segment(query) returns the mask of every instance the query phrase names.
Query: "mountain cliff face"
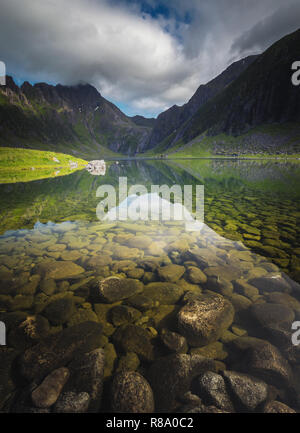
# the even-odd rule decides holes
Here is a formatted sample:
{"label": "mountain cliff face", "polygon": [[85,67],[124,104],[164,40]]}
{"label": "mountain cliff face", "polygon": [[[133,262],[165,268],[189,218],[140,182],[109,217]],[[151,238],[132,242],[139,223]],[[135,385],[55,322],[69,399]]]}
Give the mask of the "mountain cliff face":
{"label": "mountain cliff face", "polygon": [[166,148],[178,139],[180,135],[180,129],[184,123],[190,119],[201,107],[223,90],[241,74],[258,56],[250,56],[237,62],[236,62],[229,66],[225,71],[205,85],[201,85],[189,101],[181,107],[175,105],[159,115],[153,129],[147,148],[150,149],[156,146],[162,142],[171,134],[173,135],[167,144]]}
{"label": "mountain cliff face", "polygon": [[[253,129],[263,125],[270,127],[276,125],[276,127],[290,124],[298,130],[294,133],[299,136],[300,128],[296,128],[300,121],[300,86],[294,86],[291,81],[292,71],[291,67],[294,62],[299,59],[300,29],[280,40],[259,56],[233,81],[213,98],[203,104],[187,122],[181,125],[176,137],[172,140],[172,144],[178,142],[187,143],[203,134],[212,137],[223,133],[233,137],[247,133],[249,138]],[[280,141],[281,151],[285,151],[285,147],[291,138],[289,134]],[[298,139],[298,148],[293,147],[294,151],[300,152],[300,144]]]}
{"label": "mountain cliff face", "polygon": [[[236,145],[242,148],[244,144],[256,152],[263,147],[268,153],[270,140],[275,143],[278,152],[286,150],[285,146],[293,141],[292,152],[300,152],[299,138],[300,134],[300,86],[293,86],[291,80],[292,73],[291,64],[299,59],[300,29],[280,40],[259,56],[251,56],[234,63],[218,76],[205,85],[201,85],[189,101],[181,107],[175,105],[159,115],[157,119],[147,119],[142,116],[128,117],[113,104],[102,97],[93,86],[86,84],[74,86],[50,85],[43,83],[32,85],[26,82],[19,88],[11,77],[7,77],[7,86],[0,86],[0,145],[59,151],[81,157],[95,159],[119,154],[133,155],[150,151],[154,153],[163,153],[183,149],[191,143],[196,146],[206,137],[215,137],[213,153],[218,153],[220,149],[218,135],[223,134],[231,138],[240,137],[242,133],[247,135],[244,143],[238,139]],[[272,137],[267,136],[254,128],[274,126],[276,130]],[[278,134],[282,125],[290,133]],[[221,154],[228,151],[222,144]]]}
{"label": "mountain cliff face", "polygon": [[129,154],[134,153],[139,145],[143,146],[149,139],[151,128],[146,121],[143,125],[142,116],[138,124],[121,112],[116,106],[105,99],[100,94],[92,85],[82,84],[75,86],[50,85],[43,83],[32,85],[26,81],[20,88],[16,85],[11,77],[7,77],[6,86],[0,86],[0,139],[2,145],[11,145],[15,147],[27,147],[63,151],[77,155],[90,157],[109,156],[114,153]]}

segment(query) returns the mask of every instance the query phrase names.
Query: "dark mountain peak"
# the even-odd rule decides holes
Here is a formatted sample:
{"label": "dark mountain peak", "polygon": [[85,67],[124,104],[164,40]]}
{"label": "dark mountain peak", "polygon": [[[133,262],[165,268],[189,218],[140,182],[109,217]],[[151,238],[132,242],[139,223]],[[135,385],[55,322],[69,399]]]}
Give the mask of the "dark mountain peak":
{"label": "dark mountain peak", "polygon": [[291,76],[291,64],[299,57],[300,29],[295,32],[279,40],[257,58],[233,81],[219,94],[205,105],[199,108],[186,127],[182,136],[183,141],[187,142],[205,132],[209,135],[214,136],[221,133],[225,133],[235,136],[243,134],[260,125],[282,124],[288,122],[298,123],[300,119],[300,88],[292,85]]}
{"label": "dark mountain peak", "polygon": [[98,104],[102,103],[102,96],[95,87],[89,84],[84,83],[80,83],[72,86],[68,86],[57,84],[55,88],[59,96],[70,103],[73,106],[83,106],[91,108],[96,108]]}
{"label": "dark mountain peak", "polygon": [[12,76],[7,75],[6,78],[6,85],[4,87],[8,88],[14,92],[16,92],[16,94],[20,90],[18,86],[15,82]]}
{"label": "dark mountain peak", "polygon": [[149,127],[153,127],[156,121],[156,119],[154,118],[145,118],[144,116],[138,115],[134,115],[136,116],[130,117],[131,121],[133,121],[136,125],[140,126]]}
{"label": "dark mountain peak", "polygon": [[27,81],[26,81],[21,85],[20,89],[23,91],[29,90],[33,89],[33,86]]}
{"label": "dark mountain peak", "polygon": [[179,105],[176,105],[176,104],[172,106],[163,112],[159,114],[158,118],[162,117],[166,114],[164,113],[174,113],[180,110],[182,108],[178,106]]}
{"label": "dark mountain peak", "polygon": [[151,137],[150,136],[149,148],[152,148],[159,144],[172,134],[175,136],[170,140],[168,140],[170,146],[182,133],[181,129],[185,123],[187,121],[205,104],[223,90],[243,72],[258,56],[249,56],[241,60],[237,61],[232,64],[223,72],[205,85],[200,85],[195,93],[186,104],[181,107],[174,105],[164,112],[159,115],[155,124]]}
{"label": "dark mountain peak", "polygon": [[68,86],[60,84],[54,85],[42,82],[32,85],[25,81],[21,87],[16,86],[12,77],[8,77],[6,86],[0,86],[0,92],[6,97],[0,99],[1,139],[7,143],[17,143],[21,140],[31,143],[33,136],[38,148],[49,149],[72,149],[76,155],[85,154],[93,155],[93,159],[98,158],[100,153],[109,154],[113,151],[128,154],[133,154],[147,143],[152,129],[148,119],[144,119],[148,126],[136,124],[120,110],[117,106],[103,98],[96,88],[89,84],[83,83]]}

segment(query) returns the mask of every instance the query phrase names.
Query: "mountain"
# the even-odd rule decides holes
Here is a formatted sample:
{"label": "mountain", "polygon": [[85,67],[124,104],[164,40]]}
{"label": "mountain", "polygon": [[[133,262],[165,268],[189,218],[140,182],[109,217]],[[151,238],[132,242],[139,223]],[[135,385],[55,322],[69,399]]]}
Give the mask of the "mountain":
{"label": "mountain", "polygon": [[43,83],[32,85],[26,81],[21,87],[16,85],[12,77],[7,77],[6,86],[0,86],[0,142],[1,146],[25,147],[37,149],[61,151],[88,158],[103,156],[111,156],[116,154],[130,154],[135,153],[138,146],[143,146],[148,140],[152,129],[147,119],[143,122],[141,117],[135,120],[128,117],[112,103],[103,98],[93,86],[86,84],[80,84],[76,86],[51,85]]}
{"label": "mountain", "polygon": [[156,120],[155,118],[146,118],[140,115],[137,115],[130,118],[136,125],[140,126],[144,126],[152,128],[154,127]]}
{"label": "mountain", "polygon": [[169,146],[178,139],[178,129],[200,109],[205,104],[223,90],[241,74],[258,56],[250,56],[230,65],[227,69],[214,79],[208,83],[199,87],[195,93],[187,103],[181,107],[175,105],[159,115],[155,124],[146,149],[150,149],[160,144],[171,134],[174,134],[169,141],[168,146]]}
{"label": "mountain", "polygon": [[180,107],[175,105],[159,115],[157,119],[147,119],[140,115],[128,117],[112,103],[108,101],[90,84],[81,84],[74,86],[51,85],[43,83],[32,85],[26,82],[20,87],[16,85],[11,77],[7,77],[6,86],[0,86],[0,146],[23,147],[62,152],[87,159],[123,155],[174,153],[180,156],[196,156],[217,154],[300,153],[300,87],[292,84],[292,64],[299,59],[300,29],[281,39],[260,55],[248,57],[232,64],[223,72],[208,83],[200,86],[188,102]]}
{"label": "mountain", "polygon": [[[165,151],[171,146],[174,151],[181,151],[183,155],[188,151],[192,150],[191,154],[196,154],[197,148],[204,144],[210,147],[210,152],[223,154],[234,151],[238,153],[300,153],[300,86],[292,85],[292,64],[299,59],[300,29],[295,32],[281,39],[260,55],[250,59],[250,64],[233,80],[213,97],[208,98],[186,122],[183,118],[175,132],[171,132],[158,151]],[[188,104],[193,100],[203,87],[200,87]],[[226,71],[215,79],[218,80],[227,72]]]}

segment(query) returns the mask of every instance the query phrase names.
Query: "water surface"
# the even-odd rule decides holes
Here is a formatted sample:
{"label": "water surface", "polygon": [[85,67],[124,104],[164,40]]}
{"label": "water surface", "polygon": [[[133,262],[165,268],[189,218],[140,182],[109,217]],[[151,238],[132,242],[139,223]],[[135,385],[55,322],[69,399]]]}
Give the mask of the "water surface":
{"label": "water surface", "polygon": [[[234,338],[248,335],[269,341],[279,348],[294,370],[297,380],[299,355],[291,350],[291,320],[284,329],[288,334],[280,338],[252,318],[250,311],[254,304],[267,303],[289,307],[293,319],[300,317],[299,287],[300,277],[300,165],[278,161],[228,160],[207,160],[145,161],[131,160],[108,163],[105,176],[93,176],[84,170],[65,176],[27,182],[0,185],[1,214],[0,227],[0,317],[8,326],[7,345],[19,354],[48,334],[55,334],[65,328],[88,320],[100,322],[103,326],[103,345],[106,355],[105,377],[108,382],[124,361],[126,352],[137,354],[135,369],[144,372],[153,360],[169,353],[159,340],[163,329],[177,331],[177,313],[186,300],[211,292],[220,294],[231,302],[235,310],[234,322],[222,337],[212,344],[186,347],[187,353],[199,353],[222,362],[223,368],[233,369],[238,360],[231,350],[229,343]],[[205,226],[199,232],[187,232],[183,223],[171,221],[102,222],[97,219],[96,208],[100,200],[95,194],[99,185],[110,184],[118,188],[119,177],[128,177],[128,185],[143,184],[150,190],[151,185],[205,185]],[[95,295],[95,289],[101,280],[114,276],[142,282],[142,289],[122,299],[107,299]],[[140,352],[135,341],[128,349],[117,341],[118,330],[130,322],[147,331],[154,351],[153,359]],[[45,330],[34,336],[28,327],[28,317],[43,317]],[[58,299],[72,299],[67,311],[55,313],[46,307]],[[129,317],[113,309],[120,305],[131,306]],[[177,286],[172,293],[161,288],[161,282],[168,282]],[[8,388],[7,395],[21,385],[15,382]],[[286,404],[298,405],[289,397],[283,397]],[[276,282],[266,286],[266,281]],[[202,274],[194,273],[198,268]]]}

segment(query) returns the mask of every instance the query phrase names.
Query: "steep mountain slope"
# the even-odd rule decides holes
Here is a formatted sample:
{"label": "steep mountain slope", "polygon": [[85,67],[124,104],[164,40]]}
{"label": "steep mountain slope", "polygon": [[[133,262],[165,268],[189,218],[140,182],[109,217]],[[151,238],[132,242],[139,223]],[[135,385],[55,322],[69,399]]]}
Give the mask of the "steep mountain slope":
{"label": "steep mountain slope", "polygon": [[144,126],[152,128],[154,127],[156,120],[155,118],[146,118],[140,115],[137,115],[130,118],[136,125],[140,126]]}
{"label": "steep mountain slope", "polygon": [[159,115],[157,119],[147,119],[142,116],[128,117],[113,104],[102,97],[93,86],[86,84],[74,86],[50,85],[43,83],[32,85],[26,82],[19,88],[11,77],[7,77],[7,86],[0,86],[0,146],[22,147],[63,152],[87,159],[122,155],[133,155],[148,152],[153,153],[169,153],[176,152],[182,156],[187,155],[199,156],[202,151],[207,154],[258,153],[300,153],[300,86],[291,85],[292,63],[299,60],[300,29],[280,40],[259,56],[251,56],[234,63],[218,76],[205,85],[201,85],[189,101],[181,107],[175,105]]}
{"label": "steep mountain slope", "polygon": [[74,86],[51,85],[43,83],[32,85],[26,81],[20,88],[16,85],[11,77],[7,77],[6,86],[0,86],[0,144],[5,146],[24,147],[47,150],[63,151],[84,157],[112,156],[116,153],[121,154],[130,154],[135,153],[137,147],[147,141],[151,131],[151,127],[137,124],[118,109],[115,105],[103,98],[93,86],[86,84]]}
{"label": "steep mountain slope", "polygon": [[171,142],[176,142],[178,135],[178,129],[197,112],[197,110],[207,103],[211,99],[223,90],[241,74],[258,56],[249,56],[249,57],[233,63],[222,73],[208,83],[200,86],[190,100],[186,104],[181,107],[175,105],[159,115],[154,126],[149,142],[147,146],[147,150],[152,148],[160,144],[171,134],[174,134],[163,147],[166,148],[173,144]]}
{"label": "steep mountain slope", "polygon": [[[190,120],[182,124],[172,144],[178,147],[181,144],[190,142],[198,137],[199,142],[211,137],[211,140],[221,134],[226,134],[227,137],[245,137],[250,150],[255,141],[256,147],[264,147],[267,151],[300,152],[300,86],[294,86],[291,81],[292,72],[291,67],[293,62],[299,59],[300,29],[277,42],[258,57],[254,61],[242,74],[221,92],[201,107]],[[275,147],[274,135],[269,132],[277,129],[276,137],[281,136]],[[292,143],[292,148],[289,147],[295,136],[299,138]],[[222,139],[225,145],[226,141],[223,135]],[[285,133],[288,128],[290,133]],[[218,139],[213,140],[216,144]]]}

